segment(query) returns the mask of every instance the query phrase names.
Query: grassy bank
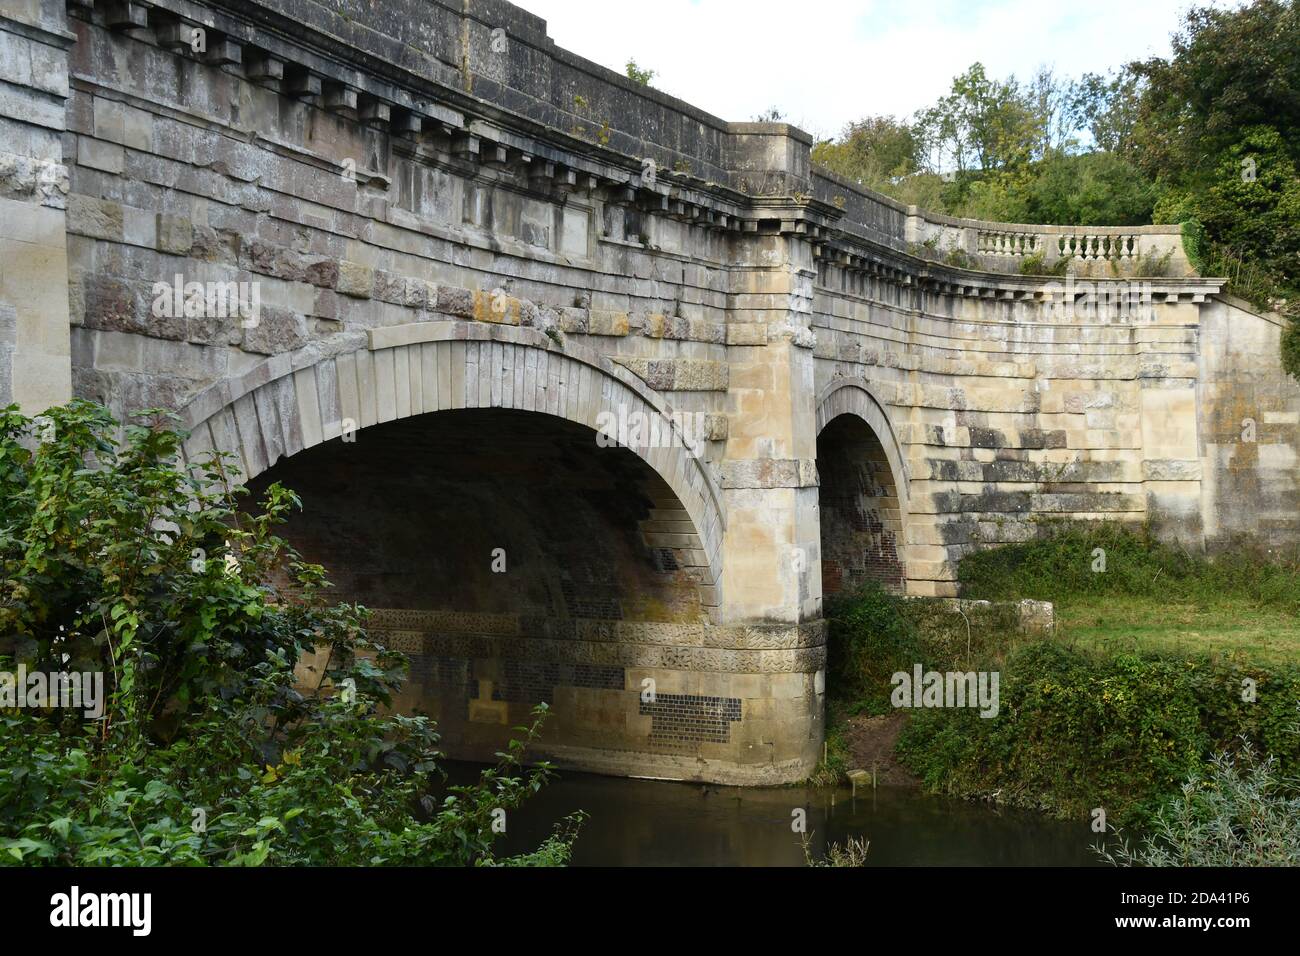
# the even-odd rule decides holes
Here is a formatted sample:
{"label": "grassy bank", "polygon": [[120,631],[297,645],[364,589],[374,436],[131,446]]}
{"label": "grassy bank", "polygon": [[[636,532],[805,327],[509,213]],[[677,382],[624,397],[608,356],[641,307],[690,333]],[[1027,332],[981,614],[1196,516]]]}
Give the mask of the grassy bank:
{"label": "grassy bank", "polygon": [[926,670],[1000,672],[999,716],[985,720],[973,709],[911,709],[895,755],[931,791],[1041,809],[1062,816],[1084,816],[1102,806],[1113,823],[1143,822],[1217,751],[1237,749],[1243,737],[1279,759],[1284,774],[1300,768],[1297,702],[1300,698],[1300,572],[1294,562],[1243,552],[1212,562],[1118,527],[1089,528],[1061,527],[1048,538],[970,556],[960,568],[966,596],[997,601],[1033,598],[1057,604],[1057,632],[1047,638],[1019,633],[1013,609],[1004,606],[960,612],[937,602],[906,600],[872,588],[827,608],[831,621],[829,757],[824,776],[852,768],[853,754],[843,751],[844,727],[858,715],[890,712],[891,675],[920,663]]}

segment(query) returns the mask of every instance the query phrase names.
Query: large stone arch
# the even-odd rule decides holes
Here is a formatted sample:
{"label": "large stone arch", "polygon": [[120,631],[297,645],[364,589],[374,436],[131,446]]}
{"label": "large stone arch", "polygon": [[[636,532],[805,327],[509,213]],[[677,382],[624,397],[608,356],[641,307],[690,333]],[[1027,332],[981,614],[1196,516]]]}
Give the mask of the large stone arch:
{"label": "large stone arch", "polygon": [[[909,476],[906,458],[885,408],[862,381],[837,379],[819,393],[815,414],[817,435],[821,438],[828,428],[838,428],[841,419],[852,419],[863,425],[860,450],[864,456],[882,456],[884,460],[869,466],[876,469],[882,462],[886,467],[881,491],[875,495],[883,513],[872,519],[872,527],[857,529],[873,535],[872,553],[865,556],[865,564],[874,565],[874,571],[859,570],[899,590],[906,590],[908,576]],[[838,557],[831,543],[833,529],[823,524],[822,533],[823,589],[829,594],[840,587],[840,574],[835,571]],[[834,483],[828,473],[831,463],[821,461],[819,452],[818,466],[823,498],[820,519],[823,523],[846,519],[829,514],[833,507],[827,499]]]}
{"label": "large stone arch", "polygon": [[558,417],[596,430],[601,413],[639,415],[656,424],[638,431],[644,444],[629,447],[662,481],[681,513],[660,513],[642,529],[649,546],[670,549],[699,576],[701,603],[715,620],[720,603],[722,540],[725,524],[720,490],[675,423],[668,405],[632,373],[586,349],[557,342],[533,328],[432,321],[378,329],[344,339],[332,351],[313,345],[263,361],[244,374],[215,384],[196,395],[180,412],[190,435],[183,448],[191,462],[215,450],[233,454],[243,481],[256,477],[281,460],[343,435],[345,431],[447,410],[483,408],[513,409]]}

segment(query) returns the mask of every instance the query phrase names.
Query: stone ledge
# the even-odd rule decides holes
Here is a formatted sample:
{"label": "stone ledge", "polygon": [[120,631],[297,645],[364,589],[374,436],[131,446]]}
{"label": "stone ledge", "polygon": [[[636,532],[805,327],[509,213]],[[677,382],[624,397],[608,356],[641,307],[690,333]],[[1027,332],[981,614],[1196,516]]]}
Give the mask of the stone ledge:
{"label": "stone ledge", "polygon": [[371,631],[397,636],[409,648],[414,639],[430,636],[428,632],[437,631],[442,636],[461,634],[481,637],[605,644],[615,643],[659,647],[687,647],[750,651],[793,650],[825,646],[827,623],[819,620],[797,624],[753,624],[716,626],[704,623],[651,622],[533,617],[523,614],[498,614],[452,611],[371,608]]}
{"label": "stone ledge", "polygon": [[746,674],[810,674],[825,668],[826,645],[791,648],[722,648],[698,646],[635,644],[618,641],[599,642],[461,633],[443,634],[403,631],[394,633],[393,649],[406,653],[418,653],[467,658],[520,659],[566,663],[604,664],[643,668],[663,668],[680,671]]}

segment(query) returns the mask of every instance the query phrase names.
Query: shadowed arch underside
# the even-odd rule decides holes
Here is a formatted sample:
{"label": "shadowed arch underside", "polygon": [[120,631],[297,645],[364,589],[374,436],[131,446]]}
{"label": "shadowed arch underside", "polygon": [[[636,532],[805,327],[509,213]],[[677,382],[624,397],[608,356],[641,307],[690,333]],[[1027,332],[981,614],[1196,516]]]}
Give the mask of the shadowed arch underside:
{"label": "shadowed arch underside", "polygon": [[[371,331],[366,347],[324,356],[308,351],[269,359],[240,378],[221,383],[197,395],[182,413],[192,433],[184,448],[191,461],[215,449],[235,455],[244,480],[253,479],[280,460],[327,441],[357,438],[374,425],[442,411],[481,408],[512,409],[565,419],[595,431],[604,412],[623,420],[633,414],[657,425],[641,430],[647,444],[631,448],[660,480],[653,494],[667,506],[646,534],[652,547],[673,549],[681,566],[698,569],[703,606],[715,610],[720,602],[721,543],[724,526],[720,492],[675,425],[662,400],[625,370],[582,349],[562,349],[536,330],[501,326],[472,326],[449,322],[419,324]],[[652,435],[660,437],[657,448],[648,445]]]}
{"label": "shadowed arch underside", "polygon": [[901,453],[885,411],[865,387],[855,383],[833,382],[817,408],[817,438],[823,593],[829,596],[873,582],[900,593],[907,589],[907,480]]}

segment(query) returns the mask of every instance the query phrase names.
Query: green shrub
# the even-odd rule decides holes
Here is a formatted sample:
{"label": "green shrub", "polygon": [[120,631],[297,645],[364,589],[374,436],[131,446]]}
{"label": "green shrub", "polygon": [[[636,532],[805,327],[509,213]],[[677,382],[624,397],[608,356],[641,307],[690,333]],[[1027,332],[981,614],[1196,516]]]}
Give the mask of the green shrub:
{"label": "green shrub", "polygon": [[944,257],[944,262],[948,265],[958,268],[966,269],[970,269],[974,268],[975,264],[970,255],[964,250],[960,248],[954,247],[948,250]]}
{"label": "green shrub", "polygon": [[1045,253],[1041,250],[1025,257],[1020,261],[1019,274],[1026,276],[1042,276],[1047,274],[1047,268],[1045,260]]}
{"label": "green shrub", "polygon": [[1184,250],[1190,263],[1195,271],[1201,275],[1207,275],[1208,247],[1208,241],[1203,223],[1193,217],[1183,221],[1180,228]]}
{"label": "green shrub", "polygon": [[1300,319],[1290,318],[1282,334],[1281,345],[1281,354],[1283,367],[1293,378],[1300,379]]}
{"label": "green shrub", "polygon": [[[1014,602],[1025,597],[1060,602],[1125,596],[1156,608],[1178,601],[1217,607],[1225,600],[1295,612],[1300,606],[1300,575],[1295,562],[1242,549],[1210,559],[1156,539],[1149,528],[1108,524],[1044,523],[1040,538],[967,555],[957,569],[965,597],[1000,602],[989,606],[899,598],[874,587],[828,606],[831,715],[889,712],[890,674],[921,664],[926,670],[999,671],[999,715],[982,719],[974,709],[913,709],[895,750],[901,761],[935,792],[1035,808],[1075,817],[1101,806],[1113,821],[1143,822],[1216,752],[1233,747],[1242,737],[1275,757],[1281,770],[1300,770],[1300,737],[1293,732],[1293,703],[1300,698],[1300,668],[1199,656],[1084,650],[1057,638],[1030,637],[1020,633]],[[1242,699],[1247,680],[1254,683],[1255,700]],[[1095,571],[1099,548],[1105,558],[1105,573]]]}
{"label": "green shrub", "polygon": [[922,648],[916,626],[905,611],[906,599],[887,591],[872,581],[855,593],[828,603],[826,614],[829,623],[827,675],[832,692],[836,697],[852,702],[852,711],[877,715],[889,712],[889,679],[898,670],[911,670],[913,664],[921,659]]}
{"label": "green shrub", "polygon": [[1235,754],[1226,751],[1216,755],[1206,767],[1191,774],[1176,797],[1158,809],[1149,833],[1136,846],[1121,835],[1117,844],[1093,847],[1102,859],[1119,866],[1210,866],[1223,867],[1300,865],[1300,792],[1294,779],[1283,779],[1275,757],[1260,759],[1247,743]]}
{"label": "green shrub", "polygon": [[[302,561],[272,530],[298,502],[291,492],[272,484],[257,514],[240,511],[225,479],[230,465],[219,458],[186,470],[179,463],[180,436],[155,412],[147,425],[131,425],[119,444],[117,423],[100,407],[81,401],[48,411],[44,424],[27,420],[11,406],[0,418],[0,670],[100,672],[105,677],[105,716],[92,721],[80,710],[14,708],[0,714],[0,863],[67,865],[461,865],[491,861],[495,813],[516,806],[547,779],[546,766],[518,775],[524,747],[538,727],[526,728],[475,785],[442,789],[436,734],[426,717],[385,714],[406,673],[406,660],[366,638],[364,607],[327,604],[325,569]],[[316,648],[329,648],[326,661],[304,688],[297,664]]]}
{"label": "green shrub", "polygon": [[[1114,822],[1147,820],[1159,804],[1214,753],[1245,737],[1275,756],[1285,770],[1300,768],[1300,748],[1292,731],[1294,702],[1300,692],[1300,670],[1143,655],[1090,655],[1044,639],[1017,648],[1001,665],[1000,706],[998,717],[986,720],[970,709],[924,709],[913,711],[896,749],[901,759],[932,791],[963,797],[995,798],[999,802],[1044,810],[1063,816],[1081,816],[1100,806]],[[1243,679],[1256,681],[1256,701],[1242,700]]]}

